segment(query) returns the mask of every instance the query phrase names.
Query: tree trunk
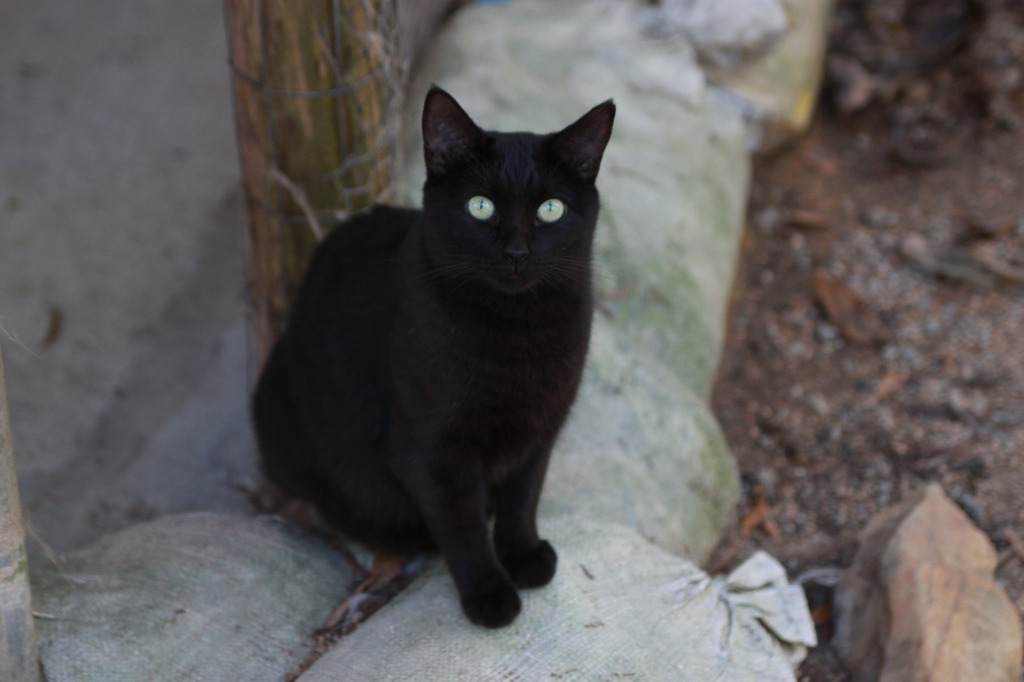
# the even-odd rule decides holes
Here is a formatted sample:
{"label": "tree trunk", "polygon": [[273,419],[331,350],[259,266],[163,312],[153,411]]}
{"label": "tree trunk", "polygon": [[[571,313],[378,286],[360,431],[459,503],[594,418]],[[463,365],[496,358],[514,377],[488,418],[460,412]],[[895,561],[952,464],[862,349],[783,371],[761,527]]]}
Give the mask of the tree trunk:
{"label": "tree trunk", "polygon": [[39,675],[29,582],[24,530],[16,474],[2,359],[0,354],[0,680],[15,682],[37,682]]}

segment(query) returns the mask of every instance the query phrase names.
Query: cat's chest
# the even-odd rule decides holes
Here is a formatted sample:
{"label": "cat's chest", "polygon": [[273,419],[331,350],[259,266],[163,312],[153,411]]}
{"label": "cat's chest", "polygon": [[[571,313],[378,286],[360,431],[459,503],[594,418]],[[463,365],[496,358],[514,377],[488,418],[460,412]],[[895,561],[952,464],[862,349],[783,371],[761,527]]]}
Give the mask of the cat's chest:
{"label": "cat's chest", "polygon": [[457,376],[453,376],[451,390],[457,406],[455,412],[465,418],[497,422],[512,422],[527,427],[566,400],[565,395],[573,377],[566,358],[554,359],[525,354],[518,361],[510,358],[510,354],[502,353],[497,357],[491,356],[464,358],[452,364],[461,366]]}
{"label": "cat's chest", "polygon": [[481,347],[454,348],[449,360],[446,386],[451,408],[449,424],[453,431],[491,451],[522,449],[531,439],[545,439],[557,432],[574,397],[579,381],[586,350],[585,345],[570,348],[564,341],[557,345],[539,338],[535,339],[495,339]]}
{"label": "cat's chest", "polygon": [[497,470],[520,455],[553,440],[565,419],[578,387],[589,339],[590,318],[587,295],[569,295],[524,301],[485,302],[472,306],[457,306],[448,299],[431,296],[430,288],[408,289],[399,307],[391,347],[393,399],[392,429],[397,429],[397,442],[441,440],[444,445],[476,453]]}

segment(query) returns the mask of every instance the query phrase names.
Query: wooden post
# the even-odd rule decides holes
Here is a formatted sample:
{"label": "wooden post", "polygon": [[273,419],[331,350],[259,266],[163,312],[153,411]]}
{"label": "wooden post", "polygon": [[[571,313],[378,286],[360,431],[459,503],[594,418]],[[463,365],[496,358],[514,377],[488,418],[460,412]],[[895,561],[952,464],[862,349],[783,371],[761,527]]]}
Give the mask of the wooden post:
{"label": "wooden post", "polygon": [[317,240],[346,214],[388,198],[401,127],[398,117],[405,76],[439,24],[467,0],[225,0],[237,131],[245,198],[250,226],[250,272],[252,313],[260,365],[284,326],[293,295]]}
{"label": "wooden post", "polygon": [[29,582],[24,530],[15,467],[2,358],[0,353],[0,680],[15,682],[38,682],[39,675]]}
{"label": "wooden post", "polygon": [[395,37],[395,0],[226,0],[237,131],[251,239],[251,291],[259,359],[263,359],[282,329],[292,297],[320,233],[348,213],[360,209],[381,198],[390,184],[396,132],[387,126],[400,79]]}

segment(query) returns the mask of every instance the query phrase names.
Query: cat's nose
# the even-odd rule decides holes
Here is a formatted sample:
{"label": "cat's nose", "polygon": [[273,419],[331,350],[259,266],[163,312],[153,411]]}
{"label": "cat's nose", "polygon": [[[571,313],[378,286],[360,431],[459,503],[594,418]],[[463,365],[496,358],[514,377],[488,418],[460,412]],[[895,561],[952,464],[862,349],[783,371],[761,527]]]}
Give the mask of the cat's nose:
{"label": "cat's nose", "polygon": [[513,271],[518,272],[528,259],[529,251],[524,248],[507,248],[504,252],[506,259],[512,267]]}

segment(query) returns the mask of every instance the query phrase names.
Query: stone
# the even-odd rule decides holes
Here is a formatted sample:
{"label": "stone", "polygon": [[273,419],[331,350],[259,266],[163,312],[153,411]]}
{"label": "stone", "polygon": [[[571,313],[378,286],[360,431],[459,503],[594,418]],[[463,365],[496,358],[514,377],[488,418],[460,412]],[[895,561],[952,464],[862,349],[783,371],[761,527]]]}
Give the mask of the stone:
{"label": "stone", "polygon": [[868,525],[851,568],[845,574],[836,591],[837,625],[833,645],[856,682],[872,680],[895,682],[956,682],[966,680],[1018,682],[1022,663],[1022,633],[1019,617],[1010,599],[993,578],[998,556],[986,537],[944,493],[938,484],[930,484],[913,498],[884,511]]}

